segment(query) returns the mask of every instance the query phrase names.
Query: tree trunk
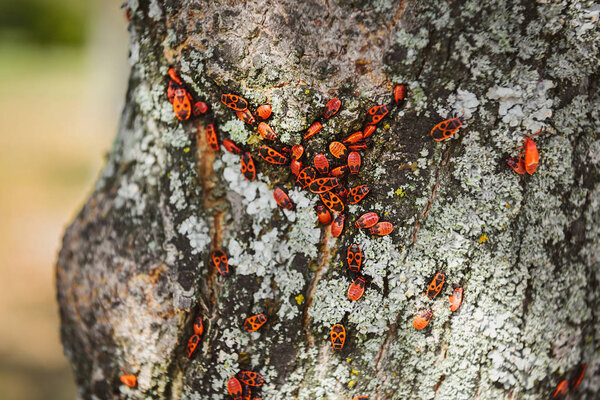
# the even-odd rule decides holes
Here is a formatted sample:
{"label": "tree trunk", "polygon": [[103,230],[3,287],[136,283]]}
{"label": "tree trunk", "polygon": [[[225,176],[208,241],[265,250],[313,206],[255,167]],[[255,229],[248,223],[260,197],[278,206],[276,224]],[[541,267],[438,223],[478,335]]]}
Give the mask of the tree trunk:
{"label": "tree trunk", "polygon": [[[242,369],[260,372],[267,382],[259,391],[263,399],[350,399],[361,394],[376,399],[549,399],[559,381],[569,378],[580,363],[588,363],[585,380],[569,397],[595,399],[600,385],[599,326],[600,171],[599,8],[590,1],[470,1],[231,2],[128,0],[131,13],[130,82],[119,132],[95,189],[65,235],[56,266],[64,350],[73,366],[81,398],[227,399],[226,380]],[[221,93],[235,93],[247,99],[253,111],[259,104],[273,104],[272,126],[286,145],[298,144],[329,98],[340,97],[344,106],[305,146],[304,166],[319,152],[328,153],[328,144],[361,129],[368,108],[390,102],[393,86],[404,82],[408,93],[406,102],[390,111],[373,135],[359,175],[348,178],[348,185],[370,184],[372,191],[361,203],[347,207],[346,227],[338,239],[318,223],[313,208],[319,196],[297,186],[288,166],[269,165],[257,156],[261,137],[219,101]],[[210,115],[180,123],[166,97],[167,67],[174,66],[190,89],[210,105]],[[211,150],[205,138],[205,125],[213,120],[221,138],[229,138],[251,151],[259,172],[254,182],[245,181],[240,171],[240,156]],[[508,155],[517,156],[525,134],[537,132],[540,166],[533,175],[518,175],[504,163]],[[355,276],[345,264],[347,247],[354,242],[362,247],[367,288],[360,301],[348,301],[347,290]],[[394,225],[393,233],[382,238],[354,228],[355,218],[372,210]],[[429,133],[434,124],[458,114],[466,124],[449,140],[435,143]],[[195,315],[205,318],[205,331],[196,355],[189,361],[185,352]],[[220,248],[228,254],[232,274],[220,277],[210,262],[210,251]],[[446,272],[446,285],[433,301],[424,293],[436,269]],[[343,350],[333,351],[328,333],[335,322],[346,326],[347,338]],[[278,208],[271,194],[275,185],[287,188],[296,210]],[[254,334],[243,329],[244,319],[261,311],[268,315],[268,323]],[[450,312],[448,298],[454,285],[465,287],[464,303],[457,312]],[[412,326],[418,311],[432,309],[432,322],[420,332]],[[123,372],[138,376],[137,388],[128,388],[118,381]]]}

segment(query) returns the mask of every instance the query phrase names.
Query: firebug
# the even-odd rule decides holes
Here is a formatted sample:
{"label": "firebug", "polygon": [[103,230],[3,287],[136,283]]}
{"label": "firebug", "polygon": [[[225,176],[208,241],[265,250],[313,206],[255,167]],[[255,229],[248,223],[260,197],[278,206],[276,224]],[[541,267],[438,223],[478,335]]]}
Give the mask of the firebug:
{"label": "firebug", "polygon": [[297,182],[299,183],[302,188],[307,188],[315,178],[317,174],[317,172],[314,168],[309,166],[301,170],[299,176],[298,174]]}
{"label": "firebug", "polygon": [[339,185],[333,188],[332,191],[335,194],[345,203],[347,201],[348,197],[348,191],[346,187],[341,184],[339,184]]}
{"label": "firebug", "polygon": [[526,173],[526,170],[523,158],[521,157],[509,157],[506,161],[507,163],[517,174],[522,175]]}
{"label": "firebug", "polygon": [[271,115],[272,111],[272,109],[271,105],[267,104],[258,107],[256,111],[257,116],[263,120],[264,120],[268,119]]}
{"label": "firebug", "polygon": [[459,117],[455,117],[441,122],[437,124],[432,128],[430,133],[432,137],[435,141],[442,141],[449,138],[456,133],[463,124]]}
{"label": "firebug", "polygon": [[135,375],[127,374],[126,375],[122,375],[120,378],[120,381],[125,385],[131,388],[134,388],[137,384],[137,378]]}
{"label": "firebug", "polygon": [[325,175],[329,172],[329,162],[325,155],[321,153],[320,153],[315,156],[314,161],[314,165],[317,170],[320,174]]}
{"label": "firebug", "polygon": [[273,193],[274,198],[277,203],[279,207],[284,208],[290,210],[292,210],[294,206],[286,192],[280,188],[276,188]]}
{"label": "firebug", "polygon": [[231,378],[230,378],[228,382],[227,387],[229,393],[234,399],[235,400],[242,400],[242,387],[240,382],[237,378],[233,377]]}
{"label": "firebug", "polygon": [[336,350],[341,350],[343,347],[345,342],[346,334],[344,326],[341,324],[336,324],[331,327],[330,336],[333,348]]}
{"label": "firebug", "polygon": [[223,139],[222,143],[226,150],[233,154],[240,155],[242,154],[242,150],[232,141],[228,139]]}
{"label": "firebug", "polygon": [[394,89],[394,100],[397,106],[401,101],[405,100],[406,94],[406,89],[404,85],[396,85]]}
{"label": "firebug", "polygon": [[244,176],[247,180],[252,181],[254,180],[256,175],[256,171],[252,156],[249,152],[247,152],[242,155],[241,160],[241,171]]}
{"label": "firebug", "polygon": [[204,326],[202,317],[198,316],[197,316],[194,321],[193,327],[194,331],[195,334],[202,335],[204,331]]}
{"label": "firebug", "polygon": [[236,116],[241,120],[246,123],[250,125],[254,125],[256,121],[254,117],[250,111],[248,110],[244,110],[242,111],[236,111]]}
{"label": "firebug", "polygon": [[525,168],[528,174],[531,175],[536,171],[539,164],[539,153],[535,142],[529,137],[525,137],[525,145],[524,143],[525,151],[524,162]]}
{"label": "firebug", "polygon": [[587,364],[580,364],[573,377],[570,381],[569,384],[571,390],[575,390],[580,384],[582,381],[584,377],[585,372],[587,368]]}
{"label": "firebug", "polygon": [[331,226],[331,232],[332,236],[336,238],[340,236],[343,230],[345,221],[346,218],[344,214],[338,214],[334,220]]}
{"label": "firebug", "polygon": [[229,271],[228,258],[226,254],[221,250],[216,250],[212,252],[211,256],[213,263],[214,266],[221,275],[227,274]]}
{"label": "firebug", "polygon": [[196,103],[195,101],[192,111],[192,115],[194,116],[198,116],[204,114],[208,111],[208,107],[206,103],[201,101],[197,101]]}
{"label": "firebug", "polygon": [[309,190],[314,193],[323,193],[331,190],[339,184],[338,178],[332,177],[324,177],[315,179],[311,182],[309,186]]}
{"label": "firebug", "polygon": [[300,159],[304,153],[304,148],[303,146],[298,144],[299,145],[294,145],[291,150],[292,152],[292,159],[296,160],[300,160]]}
{"label": "firebug", "polygon": [[354,175],[358,174],[361,164],[361,157],[359,153],[357,152],[351,152],[348,156],[348,166],[350,170],[350,173]]}
{"label": "firebug", "polygon": [[372,135],[375,131],[376,129],[376,125],[370,124],[372,125],[366,125],[363,131],[363,139],[365,139]]}
{"label": "firebug", "polygon": [[335,141],[335,142],[330,143],[329,148],[331,154],[335,157],[339,159],[344,158],[348,155],[348,151],[345,145],[339,142]]}
{"label": "firebug", "polygon": [[259,155],[266,161],[270,163],[275,164],[281,165],[285,164],[289,161],[287,157],[275,150],[267,146],[261,146],[259,149]]}
{"label": "firebug", "polygon": [[219,151],[220,149],[218,138],[214,124],[207,124],[206,129],[206,135],[209,146],[213,151]]}
{"label": "firebug", "polygon": [[186,120],[190,118],[191,112],[191,106],[190,95],[186,90],[182,88],[175,89],[175,95],[173,101],[173,109],[176,116],[179,120]]}
{"label": "firebug", "polygon": [[567,380],[563,380],[557,385],[556,389],[552,395],[552,398],[556,398],[567,394],[569,386]]}
{"label": "firebug", "polygon": [[358,244],[354,243],[348,247],[347,252],[347,260],[349,269],[354,272],[359,272],[361,267],[362,259],[362,253],[360,248]]}
{"label": "firebug", "polygon": [[379,220],[379,217],[377,213],[373,212],[369,212],[369,213],[364,214],[356,220],[355,225],[357,228],[362,229],[370,228],[377,224]]}
{"label": "firebug", "polygon": [[338,112],[341,106],[341,102],[339,98],[334,98],[330,100],[329,100],[324,109],[323,113],[324,119],[328,119],[334,115]]}
{"label": "firebug", "polygon": [[244,99],[236,95],[232,94],[221,94],[221,102],[230,108],[237,112],[243,111],[247,110],[248,106],[248,102]]}
{"label": "firebug", "polygon": [[393,225],[389,222],[380,222],[375,225],[370,228],[369,227],[369,232],[372,234],[380,236],[385,236],[392,232],[393,230]]}
{"label": "firebug", "polygon": [[330,174],[331,176],[340,178],[344,177],[349,174],[350,170],[350,168],[346,165],[342,165],[331,170]]}
{"label": "firebug", "polygon": [[348,146],[348,150],[351,151],[360,151],[365,150],[369,148],[370,142],[357,142],[359,143],[352,144]]}
{"label": "firebug", "polygon": [[389,111],[386,105],[379,105],[373,107],[367,111],[366,122],[367,125],[375,125],[381,121],[388,113]]}
{"label": "firebug", "polygon": [[290,164],[291,171],[293,175],[297,178],[302,168],[302,162],[298,160],[292,160]]}
{"label": "firebug", "polygon": [[330,191],[328,192],[320,193],[319,195],[323,203],[333,212],[340,213],[344,211],[344,205],[340,198],[336,195]]}
{"label": "firebug", "polygon": [[360,185],[360,186],[350,189],[348,201],[351,204],[355,204],[359,202],[368,194],[370,190],[369,186],[365,185]]}
{"label": "firebug", "polygon": [[441,291],[445,281],[445,275],[442,271],[438,271],[435,275],[428,288],[427,292],[427,296],[430,298],[435,298],[440,292]]}
{"label": "firebug", "polygon": [[319,122],[314,122],[308,129],[305,135],[304,134],[303,140],[307,140],[309,139],[319,132],[322,128],[322,124]]}
{"label": "firebug", "polygon": [[349,136],[344,139],[342,143],[345,144],[354,144],[359,142],[364,138],[363,133],[362,131],[358,131]]}
{"label": "firebug", "polygon": [[241,371],[236,374],[237,377],[241,382],[250,386],[262,386],[264,383],[264,378],[259,374],[255,372],[249,371]]}
{"label": "firebug", "polygon": [[267,319],[266,315],[264,314],[257,314],[246,319],[244,323],[244,325],[245,329],[251,332],[256,331],[266,323]]}
{"label": "firebug", "polygon": [[364,277],[360,276],[350,285],[348,292],[348,298],[353,301],[356,301],[361,298],[364,292],[366,282]]}
{"label": "firebug", "polygon": [[430,321],[433,315],[431,311],[429,310],[425,310],[420,313],[416,317],[413,322],[413,326],[418,330],[420,330],[426,327]]}
{"label": "firebug", "polygon": [[274,141],[278,138],[276,134],[273,130],[268,124],[264,122],[260,122],[258,126],[258,131],[261,136],[266,139]]}
{"label": "firebug", "polygon": [[200,339],[200,335],[196,334],[195,334],[191,336],[189,340],[186,348],[187,358],[190,360],[196,350],[201,338]]}
{"label": "firebug", "polygon": [[169,77],[180,86],[183,86],[184,84],[183,82],[174,68],[169,68],[168,73]]}
{"label": "firebug", "polygon": [[459,287],[456,287],[453,292],[449,297],[450,304],[450,308],[452,312],[456,311],[460,306],[462,304],[463,296],[463,288]]}
{"label": "firebug", "polygon": [[332,220],[331,214],[329,210],[325,207],[325,205],[319,202],[315,207],[319,222],[324,225],[328,225]]}

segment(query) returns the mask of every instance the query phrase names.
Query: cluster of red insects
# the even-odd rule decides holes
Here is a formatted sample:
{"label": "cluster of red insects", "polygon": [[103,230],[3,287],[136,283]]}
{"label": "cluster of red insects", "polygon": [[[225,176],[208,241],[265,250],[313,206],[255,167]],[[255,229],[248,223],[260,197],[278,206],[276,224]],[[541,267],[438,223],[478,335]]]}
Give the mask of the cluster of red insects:
{"label": "cluster of red insects", "polygon": [[[371,191],[367,185],[360,185],[348,190],[343,181],[347,175],[358,175],[361,165],[361,156],[359,152],[369,147],[368,137],[374,133],[379,122],[388,114],[391,107],[399,104],[405,99],[406,89],[402,84],[394,88],[394,104],[375,106],[368,110],[363,130],[351,134],[341,142],[335,141],[329,144],[329,151],[340,165],[330,169],[330,162],[325,154],[319,153],[313,159],[313,165],[303,168],[304,144],[323,128],[323,123],[338,112],[342,104],[339,98],[332,98],[324,108],[322,117],[315,120],[303,136],[301,143],[290,148],[282,145],[280,150],[264,145],[259,147],[258,154],[266,162],[277,165],[290,165],[290,169],[300,187],[319,195],[320,200],[315,209],[319,222],[324,225],[331,225],[331,235],[338,238],[343,231],[346,218],[344,213],[345,203],[357,204]],[[193,97],[173,68],[167,72],[170,78],[167,93],[177,119],[184,120],[207,113],[208,107],[203,101],[194,101]],[[234,94],[221,94],[221,102],[234,111],[239,119],[254,127],[258,118],[262,121],[256,126],[258,132],[266,141],[277,142],[279,137],[265,121],[271,116],[272,110],[269,104],[259,106],[254,114],[250,111],[246,100]],[[240,371],[227,382],[227,390],[234,400],[261,400],[251,394],[264,384],[264,379],[260,374],[250,371]],[[527,136],[521,156],[508,158],[507,163],[519,174],[534,174],[539,162],[539,156],[535,142]],[[355,225],[357,229],[364,229],[374,235],[384,236],[392,232],[393,226],[390,222],[380,221],[377,213],[369,212],[357,218]],[[253,181],[256,176],[256,168],[251,153],[243,150],[231,140],[223,139],[222,143],[226,150],[241,157],[241,171],[246,180]],[[434,141],[443,141],[454,135],[463,124],[458,116],[441,122],[432,128],[430,134]],[[196,350],[204,330],[202,317],[197,316],[194,323],[194,333],[189,339],[186,350],[187,357],[191,358]],[[347,248],[347,263],[350,271],[359,274],[362,262],[362,253],[358,244],[354,243]],[[552,397],[556,397],[576,388],[582,380],[586,365],[584,364],[573,379],[561,382]],[[227,255],[221,250],[214,250],[211,255],[212,263],[221,276],[230,273]],[[343,348],[346,336],[345,326],[336,323],[331,329],[330,336],[333,348],[338,351]],[[348,298],[352,301],[360,300],[365,290],[366,282],[365,276],[359,275],[348,289]],[[432,300],[442,291],[446,275],[438,270],[427,290],[427,296]],[[255,332],[267,322],[266,314],[257,314],[245,319],[244,326],[247,331]],[[284,189],[278,186],[272,194],[280,207],[292,210],[294,205]],[[427,326],[434,314],[429,308],[417,314],[413,324],[418,331]],[[219,139],[213,123],[206,126],[207,141],[213,151],[220,151]],[[449,298],[451,312],[456,311],[460,307],[463,297],[463,288],[456,286]],[[120,381],[133,388],[136,384],[136,376],[123,374]],[[367,396],[358,396],[352,400],[368,400]],[[338,215],[333,218],[331,212]]]}

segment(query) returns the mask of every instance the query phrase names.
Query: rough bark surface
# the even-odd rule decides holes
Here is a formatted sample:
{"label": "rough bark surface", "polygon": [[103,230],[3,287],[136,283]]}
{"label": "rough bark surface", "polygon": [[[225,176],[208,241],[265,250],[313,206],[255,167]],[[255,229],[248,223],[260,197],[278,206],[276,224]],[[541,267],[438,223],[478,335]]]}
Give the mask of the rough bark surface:
{"label": "rough bark surface", "polygon": [[[56,267],[64,349],[73,366],[81,398],[137,398],[226,399],[226,380],[242,368],[260,372],[267,381],[261,391],[262,399],[349,399],[361,394],[373,399],[548,399],[559,381],[570,376],[579,363],[590,364],[584,382],[570,398],[596,399],[600,384],[600,292],[600,183],[599,6],[591,1],[354,1],[350,2],[129,0],[131,77],[121,127],[95,189],[65,235]],[[330,97],[340,97],[344,107],[307,146],[308,160],[332,141],[360,129],[368,107],[389,102],[393,85],[402,82],[408,86],[408,102],[390,113],[373,136],[373,147],[364,153],[362,173],[348,180],[351,187],[365,182],[375,189],[360,205],[349,207],[346,229],[337,240],[315,222],[315,196],[294,186],[289,169],[268,165],[255,156],[259,173],[254,183],[243,180],[237,156],[208,149],[204,132],[205,118],[182,123],[175,119],[165,93],[167,67],[174,65],[184,80],[209,105],[220,134],[257,151],[261,138],[218,101],[221,93],[240,93],[253,106],[273,104],[272,126],[286,144],[296,144]],[[525,134],[544,129],[536,138],[541,156],[540,168],[533,176],[519,176],[504,164]],[[346,248],[355,241],[363,249],[369,285],[361,300],[351,303],[345,295],[352,278],[345,265]],[[396,226],[393,234],[379,239],[355,230],[353,220],[366,211],[377,211]],[[468,123],[450,140],[439,144],[429,137],[431,127],[456,112]],[[199,351],[191,361],[184,354],[196,314],[204,316],[207,327]],[[219,247],[228,253],[234,274],[221,278],[209,264],[209,253]],[[447,285],[435,301],[427,298],[424,290],[437,268],[447,272]],[[343,322],[349,334],[343,351],[333,352],[328,338],[331,325]],[[275,184],[288,186],[296,211],[281,211],[272,198]],[[248,333],[241,327],[246,316],[265,311],[270,321],[257,333]],[[450,312],[447,299],[455,283],[465,287],[465,302],[456,314]],[[425,307],[434,310],[431,324],[421,332],[412,327],[413,316]],[[118,382],[122,372],[138,375],[138,388],[129,389]]]}

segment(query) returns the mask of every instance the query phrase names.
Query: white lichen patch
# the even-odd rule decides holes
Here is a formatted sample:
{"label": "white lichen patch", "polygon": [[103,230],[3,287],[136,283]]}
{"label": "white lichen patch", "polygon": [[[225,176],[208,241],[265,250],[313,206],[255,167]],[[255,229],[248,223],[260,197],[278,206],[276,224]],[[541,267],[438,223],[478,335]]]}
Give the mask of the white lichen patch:
{"label": "white lichen patch", "polygon": [[190,216],[180,224],[177,230],[178,233],[187,237],[193,254],[197,254],[205,250],[211,240],[208,227],[206,223],[203,219],[200,219],[196,216]]}

